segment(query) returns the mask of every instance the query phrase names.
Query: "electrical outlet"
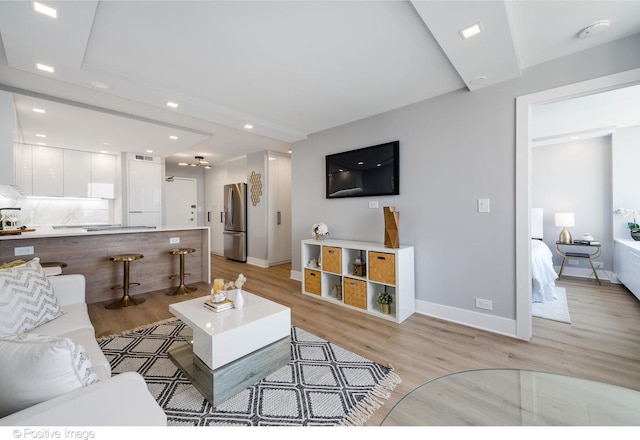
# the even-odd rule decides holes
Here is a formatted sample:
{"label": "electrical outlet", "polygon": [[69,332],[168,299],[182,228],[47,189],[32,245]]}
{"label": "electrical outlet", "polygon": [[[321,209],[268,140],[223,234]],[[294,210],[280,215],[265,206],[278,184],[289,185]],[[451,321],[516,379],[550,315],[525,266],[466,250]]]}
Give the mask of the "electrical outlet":
{"label": "electrical outlet", "polygon": [[603,269],[604,265],[604,263],[602,262],[594,261],[593,264],[595,268],[599,269]]}
{"label": "electrical outlet", "polygon": [[14,256],[34,255],[34,246],[27,246],[25,247],[18,247],[14,248]]}
{"label": "electrical outlet", "polygon": [[170,240],[170,244],[176,244],[180,243],[180,237],[171,237]]}
{"label": "electrical outlet", "polygon": [[476,308],[478,308],[488,310],[492,310],[492,301],[490,300],[480,298],[476,298]]}

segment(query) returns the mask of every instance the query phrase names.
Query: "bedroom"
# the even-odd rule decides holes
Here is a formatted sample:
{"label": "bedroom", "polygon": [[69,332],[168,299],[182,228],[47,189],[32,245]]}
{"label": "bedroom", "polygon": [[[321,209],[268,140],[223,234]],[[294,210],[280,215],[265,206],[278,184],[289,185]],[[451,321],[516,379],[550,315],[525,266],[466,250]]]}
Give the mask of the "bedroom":
{"label": "bedroom", "polygon": [[[637,200],[623,199],[618,195],[621,176],[615,172],[615,145],[619,145],[625,138],[638,139],[640,119],[637,110],[628,105],[639,100],[640,86],[634,86],[533,107],[532,113],[531,206],[542,208],[545,253],[550,253],[557,273],[562,263],[562,258],[556,250],[555,243],[562,228],[555,225],[555,213],[574,212],[575,226],[568,228],[574,239],[581,239],[583,234],[588,233],[602,243],[602,253],[595,261],[598,277],[604,281],[617,282],[614,271],[613,237],[628,237],[628,232],[623,229],[627,220],[612,213],[623,200],[631,205],[626,208],[637,209]],[[588,260],[570,259],[564,269],[563,275],[595,279]],[[534,288],[533,297],[534,302],[547,302],[550,298],[543,290]],[[551,281],[548,275],[545,282]],[[532,218],[532,230],[535,223]]]}

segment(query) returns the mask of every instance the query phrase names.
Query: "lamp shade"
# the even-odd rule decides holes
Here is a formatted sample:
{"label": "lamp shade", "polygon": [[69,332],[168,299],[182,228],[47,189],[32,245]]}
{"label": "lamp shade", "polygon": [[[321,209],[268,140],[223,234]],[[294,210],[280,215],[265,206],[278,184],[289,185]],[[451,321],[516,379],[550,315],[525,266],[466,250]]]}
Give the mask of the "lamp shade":
{"label": "lamp shade", "polygon": [[559,227],[571,227],[575,226],[574,213],[556,213],[555,216],[555,225]]}

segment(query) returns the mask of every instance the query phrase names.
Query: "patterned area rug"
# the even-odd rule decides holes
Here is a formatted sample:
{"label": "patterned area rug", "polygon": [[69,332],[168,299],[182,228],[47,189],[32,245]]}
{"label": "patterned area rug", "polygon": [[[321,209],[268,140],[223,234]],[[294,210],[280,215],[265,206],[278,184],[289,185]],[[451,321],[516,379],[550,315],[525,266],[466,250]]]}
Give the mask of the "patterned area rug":
{"label": "patterned area rug", "polygon": [[113,375],[128,371],[137,371],[144,377],[150,391],[167,415],[169,426],[237,425],[242,426],[308,426],[363,425],[373,412],[383,404],[400,380],[392,368],[380,365],[296,327],[291,328],[291,341],[292,361],[255,385],[244,390],[215,407],[205,400],[167,356],[167,352],[190,339],[191,331],[181,320],[174,319],[158,323],[118,336],[100,339],[99,344],[111,364]]}

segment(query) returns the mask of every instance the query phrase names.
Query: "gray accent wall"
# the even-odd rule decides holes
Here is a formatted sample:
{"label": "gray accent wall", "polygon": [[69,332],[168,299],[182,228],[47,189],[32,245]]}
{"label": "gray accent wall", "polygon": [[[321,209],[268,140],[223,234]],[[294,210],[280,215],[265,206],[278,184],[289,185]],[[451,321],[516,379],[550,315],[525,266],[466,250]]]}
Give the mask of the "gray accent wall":
{"label": "gray accent wall", "polygon": [[[516,313],[516,253],[515,220],[516,198],[528,198],[529,194],[516,194],[515,151],[516,97],[640,67],[640,34],[622,40],[525,70],[520,78],[472,92],[462,90],[311,135],[292,146],[292,204],[293,214],[292,237],[292,273],[300,271],[300,240],[310,238],[312,224],[323,221],[329,226],[331,238],[382,242],[384,229],[382,206],[395,206],[400,213],[399,235],[401,244],[415,246],[416,296],[418,312],[501,333],[502,322],[514,323]],[[325,155],[378,144],[394,140],[400,140],[400,196],[326,200],[325,195]],[[494,310],[488,311],[475,308],[475,298],[491,299]],[[490,198],[490,213],[478,213],[477,203],[480,198]],[[368,201],[378,201],[379,209],[368,209]]]}

